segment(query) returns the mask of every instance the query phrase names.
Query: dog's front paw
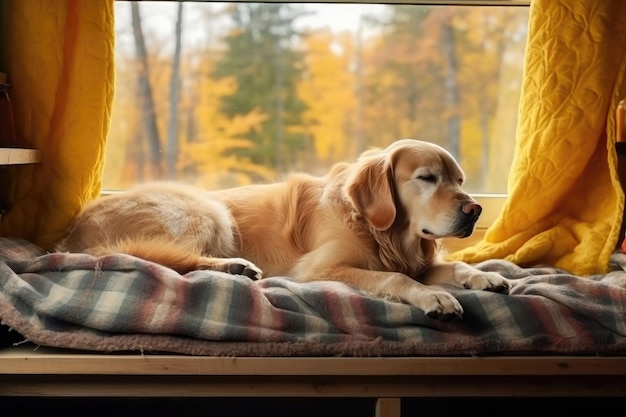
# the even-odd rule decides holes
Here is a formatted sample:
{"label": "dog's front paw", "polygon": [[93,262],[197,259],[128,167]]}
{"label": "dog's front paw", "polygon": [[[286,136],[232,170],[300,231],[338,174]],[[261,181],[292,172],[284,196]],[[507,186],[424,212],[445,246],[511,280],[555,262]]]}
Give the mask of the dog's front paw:
{"label": "dog's front paw", "polygon": [[488,272],[476,270],[467,276],[467,278],[462,283],[465,289],[481,290],[490,291],[505,294],[509,293],[512,285],[510,281],[499,274],[494,272]]}
{"label": "dog's front paw", "polygon": [[463,308],[457,299],[451,294],[444,291],[441,291],[419,288],[411,298],[410,303],[423,310],[425,314],[431,318],[447,321],[457,318],[462,318],[463,314]]}

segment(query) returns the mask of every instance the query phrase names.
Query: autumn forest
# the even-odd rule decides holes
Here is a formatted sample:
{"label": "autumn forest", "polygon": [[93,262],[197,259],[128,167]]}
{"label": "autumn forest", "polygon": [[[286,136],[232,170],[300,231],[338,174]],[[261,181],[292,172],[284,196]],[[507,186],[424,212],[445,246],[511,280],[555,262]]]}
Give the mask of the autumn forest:
{"label": "autumn forest", "polygon": [[[279,180],[288,172],[296,170],[322,175],[336,161],[351,160],[369,146],[385,146],[396,139],[410,137],[438,143],[456,156],[467,173],[469,190],[480,193],[506,193],[507,174],[512,158],[528,16],[528,7],[464,6],[378,5],[376,12],[359,12],[359,4],[342,5],[356,24],[351,28],[333,26],[333,19],[315,18],[315,8],[296,3],[174,3],[144,2],[116,2],[116,91],[105,165],[104,189],[121,189],[137,182],[155,179],[180,179],[208,189]],[[315,4],[319,9],[333,4]]]}

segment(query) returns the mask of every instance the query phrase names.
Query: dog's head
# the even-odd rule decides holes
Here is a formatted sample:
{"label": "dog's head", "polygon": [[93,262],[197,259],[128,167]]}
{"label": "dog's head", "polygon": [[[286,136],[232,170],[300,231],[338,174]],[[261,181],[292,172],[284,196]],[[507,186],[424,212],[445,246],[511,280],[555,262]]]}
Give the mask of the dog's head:
{"label": "dog's head", "polygon": [[410,139],[404,139],[395,142],[386,148],[367,151],[358,159],[345,185],[345,192],[355,208],[373,228],[380,231],[387,230],[400,222],[409,229],[402,231],[410,236],[431,240],[454,236],[463,238],[471,235],[482,209],[480,205],[461,188],[465,178],[462,170],[451,154],[441,147],[431,143]]}

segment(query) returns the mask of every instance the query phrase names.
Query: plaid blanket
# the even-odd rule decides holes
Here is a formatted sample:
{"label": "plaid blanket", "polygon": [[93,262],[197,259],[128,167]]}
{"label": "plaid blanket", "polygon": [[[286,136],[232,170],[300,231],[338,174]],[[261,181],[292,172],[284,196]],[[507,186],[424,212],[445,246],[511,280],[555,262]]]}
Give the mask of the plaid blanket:
{"label": "plaid blanket", "polygon": [[614,271],[604,275],[581,278],[553,268],[522,268],[500,259],[475,265],[478,269],[496,271],[516,281],[511,295],[450,288],[466,310],[463,319],[446,322],[431,319],[418,309],[403,303],[372,297],[361,291],[337,282],[296,283],[287,277],[271,277],[259,281],[211,271],[194,271],[182,276],[162,266],[123,254],[97,258],[83,254],[46,253],[30,243],[20,240],[0,238],[0,318],[4,328],[0,328],[0,339],[9,340],[9,330],[18,343],[28,341],[39,345],[105,352],[118,351],[166,352],[199,355],[261,356],[338,355],[363,356],[532,354],[609,354],[626,352],[626,271],[626,254],[613,254]]}

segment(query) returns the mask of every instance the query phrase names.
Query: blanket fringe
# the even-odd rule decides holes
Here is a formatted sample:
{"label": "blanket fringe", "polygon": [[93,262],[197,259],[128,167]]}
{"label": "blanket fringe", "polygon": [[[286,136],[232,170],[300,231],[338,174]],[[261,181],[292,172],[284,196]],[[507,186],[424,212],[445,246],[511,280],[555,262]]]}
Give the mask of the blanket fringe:
{"label": "blanket fringe", "polygon": [[[20,341],[13,343],[13,346],[17,346],[27,343],[31,342],[30,341],[30,340],[26,338],[22,341]],[[39,346],[38,344],[37,346]]]}

